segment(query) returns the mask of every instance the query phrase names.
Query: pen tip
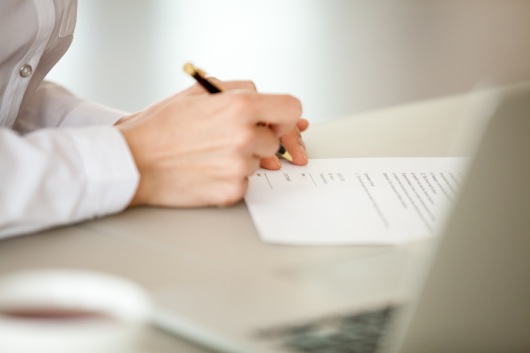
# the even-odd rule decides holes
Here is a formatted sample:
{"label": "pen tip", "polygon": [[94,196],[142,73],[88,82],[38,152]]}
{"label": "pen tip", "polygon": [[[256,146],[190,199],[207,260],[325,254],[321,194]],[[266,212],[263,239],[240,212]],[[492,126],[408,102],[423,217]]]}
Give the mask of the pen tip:
{"label": "pen tip", "polygon": [[281,156],[285,159],[289,161],[289,162],[293,162],[293,157],[288,153],[290,152],[285,151]]}
{"label": "pen tip", "polygon": [[196,70],[193,64],[189,62],[185,64],[183,68],[184,72],[190,75],[193,75],[196,71]]}

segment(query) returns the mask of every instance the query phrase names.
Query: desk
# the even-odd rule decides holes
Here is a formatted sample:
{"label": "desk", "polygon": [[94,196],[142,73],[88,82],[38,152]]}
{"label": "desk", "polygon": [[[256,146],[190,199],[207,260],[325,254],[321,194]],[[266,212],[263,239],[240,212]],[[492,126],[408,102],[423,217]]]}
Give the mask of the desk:
{"label": "desk", "polygon": [[[6,240],[0,242],[0,271],[37,267],[74,267],[109,272],[129,278],[139,283],[149,290],[176,283],[193,288],[197,285],[196,278],[210,278],[214,282],[225,275],[233,278],[259,277],[259,273],[273,264],[294,268],[300,263],[345,254],[374,252],[373,247],[337,247],[333,248],[268,246],[259,240],[244,203],[228,208],[178,209],[136,208],[120,214],[71,226]],[[309,158],[400,156],[446,156],[465,155],[468,145],[463,137],[475,122],[469,120],[467,95],[460,95],[411,104],[342,118],[313,126],[304,134]],[[149,350],[160,353],[173,351],[198,353],[209,351],[182,340],[152,330],[149,340]],[[424,252],[425,242],[405,245],[412,251]],[[194,273],[184,272],[179,264],[194,264]],[[242,268],[242,261],[249,265]],[[217,273],[211,274],[214,266]],[[223,247],[227,242],[231,247]]]}

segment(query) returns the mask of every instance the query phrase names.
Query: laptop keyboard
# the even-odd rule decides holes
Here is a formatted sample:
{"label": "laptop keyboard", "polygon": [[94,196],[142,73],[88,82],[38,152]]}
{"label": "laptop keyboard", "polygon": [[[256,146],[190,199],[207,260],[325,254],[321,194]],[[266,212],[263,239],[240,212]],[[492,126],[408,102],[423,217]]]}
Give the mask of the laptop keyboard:
{"label": "laptop keyboard", "polygon": [[266,334],[271,338],[279,339],[282,346],[290,351],[298,353],[371,353],[376,351],[381,338],[384,335],[392,314],[396,310],[392,307],[386,307],[380,309],[362,312],[351,315],[324,319],[303,325],[282,328],[270,331]]}

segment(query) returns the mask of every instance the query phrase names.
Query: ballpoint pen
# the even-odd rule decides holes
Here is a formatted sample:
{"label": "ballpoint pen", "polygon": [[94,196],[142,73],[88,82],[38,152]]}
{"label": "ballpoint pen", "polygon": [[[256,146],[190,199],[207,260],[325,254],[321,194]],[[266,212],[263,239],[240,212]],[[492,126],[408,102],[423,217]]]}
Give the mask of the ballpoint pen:
{"label": "ballpoint pen", "polygon": [[[223,92],[220,88],[207,79],[205,73],[201,70],[197,68],[191,63],[186,63],[183,68],[184,72],[185,72],[194,78],[204,89],[213,94]],[[294,161],[292,157],[281,143],[277,152],[275,153],[279,156],[291,162]]]}

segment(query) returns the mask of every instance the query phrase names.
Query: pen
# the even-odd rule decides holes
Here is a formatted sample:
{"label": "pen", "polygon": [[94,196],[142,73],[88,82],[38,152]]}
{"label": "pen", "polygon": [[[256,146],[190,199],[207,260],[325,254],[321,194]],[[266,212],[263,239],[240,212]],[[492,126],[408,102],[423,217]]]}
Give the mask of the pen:
{"label": "pen", "polygon": [[[204,71],[200,70],[190,63],[186,63],[183,68],[184,72],[185,72],[191,76],[205,89],[210,93],[214,94],[222,92],[222,90],[206,78]],[[287,160],[291,162],[294,161],[292,157],[281,143],[278,150],[276,154]]]}

